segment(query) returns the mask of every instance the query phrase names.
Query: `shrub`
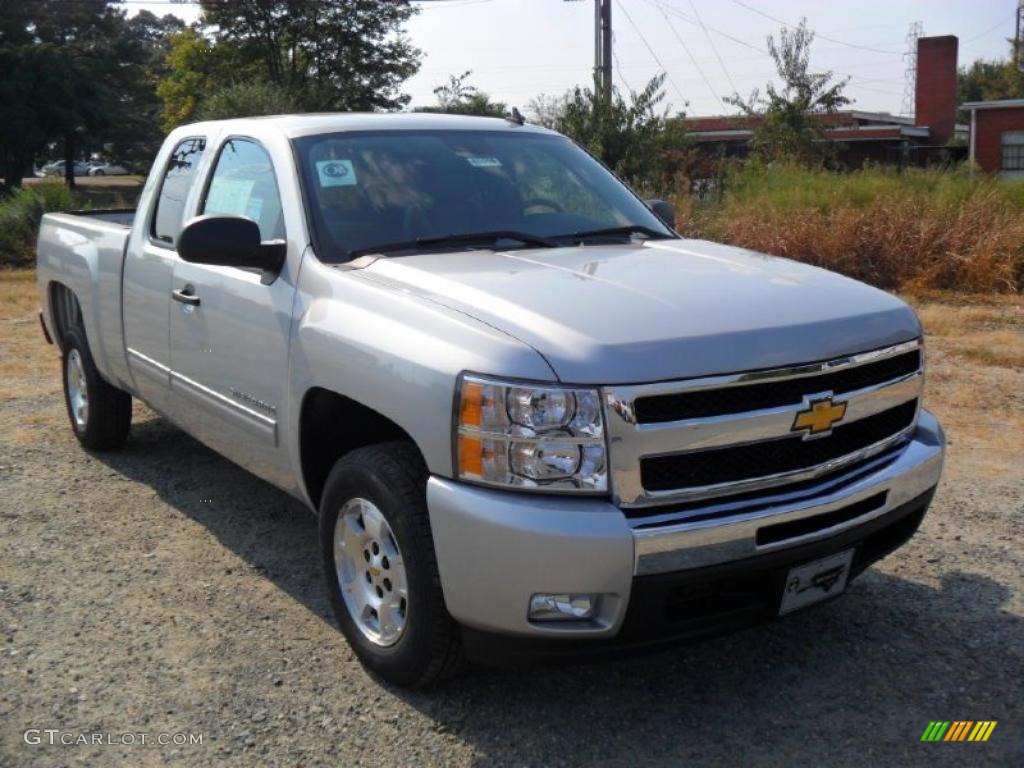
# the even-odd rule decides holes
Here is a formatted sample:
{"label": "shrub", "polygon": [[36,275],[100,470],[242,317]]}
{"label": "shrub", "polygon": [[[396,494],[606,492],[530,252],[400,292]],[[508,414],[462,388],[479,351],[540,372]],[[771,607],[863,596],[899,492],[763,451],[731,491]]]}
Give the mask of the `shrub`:
{"label": "shrub", "polygon": [[45,212],[67,210],[73,207],[73,199],[71,193],[61,182],[51,182],[24,188],[16,188],[11,195],[0,200],[0,266],[25,266],[34,262],[36,237],[41,217]]}
{"label": "shrub", "polygon": [[1024,183],[1003,181],[966,170],[867,168],[847,174],[784,165],[750,162],[730,167],[723,177],[723,188],[717,200],[694,208],[685,227],[688,233],[818,265],[888,289],[910,290],[933,289],[990,292],[1018,292],[1024,288]]}

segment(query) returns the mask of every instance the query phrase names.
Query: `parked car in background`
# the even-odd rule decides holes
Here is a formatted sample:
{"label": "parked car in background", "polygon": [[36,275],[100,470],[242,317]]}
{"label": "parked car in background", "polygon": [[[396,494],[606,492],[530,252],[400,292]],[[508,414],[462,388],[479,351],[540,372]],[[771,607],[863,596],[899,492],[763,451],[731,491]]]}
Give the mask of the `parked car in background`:
{"label": "parked car in background", "polygon": [[[65,175],[65,160],[59,160],[44,165],[40,170],[41,175],[45,177],[61,177]],[[83,161],[75,161],[73,170],[75,176],[84,176],[88,175],[91,169],[91,164]]]}
{"label": "parked car in background", "polygon": [[128,169],[121,165],[104,162],[91,163],[88,174],[92,176],[117,175],[125,175],[129,173]]}

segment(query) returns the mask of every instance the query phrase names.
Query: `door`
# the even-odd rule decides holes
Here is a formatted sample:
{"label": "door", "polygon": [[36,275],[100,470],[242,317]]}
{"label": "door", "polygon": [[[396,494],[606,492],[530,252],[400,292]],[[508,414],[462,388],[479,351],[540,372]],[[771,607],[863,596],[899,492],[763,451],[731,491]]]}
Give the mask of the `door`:
{"label": "door", "polygon": [[123,282],[123,322],[129,369],[137,394],[159,412],[166,413],[171,404],[169,316],[174,265],[177,260],[175,248],[186,214],[188,197],[193,188],[206,143],[205,138],[188,138],[176,145],[167,161],[149,220],[138,235],[133,235],[126,253]]}
{"label": "door", "polygon": [[[270,285],[262,284],[259,270],[188,263],[177,259],[174,268],[170,324],[172,403],[174,418],[198,438],[237,463],[278,484],[290,482],[289,462],[278,436],[278,415],[286,392],[288,343],[295,288],[288,269]],[[220,148],[198,213],[243,215],[257,222],[263,241],[285,239],[284,217],[272,161],[260,143],[246,138],[229,138]]]}

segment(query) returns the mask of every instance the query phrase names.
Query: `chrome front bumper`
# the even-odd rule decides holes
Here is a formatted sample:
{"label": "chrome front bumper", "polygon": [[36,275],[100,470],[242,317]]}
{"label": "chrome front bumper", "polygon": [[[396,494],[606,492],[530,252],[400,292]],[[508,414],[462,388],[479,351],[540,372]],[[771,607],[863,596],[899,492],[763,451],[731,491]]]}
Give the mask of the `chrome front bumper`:
{"label": "chrome front bumper", "polygon": [[[755,511],[679,523],[651,526],[630,518],[607,500],[540,496],[476,488],[434,476],[428,481],[428,506],[444,596],[448,610],[455,619],[472,628],[508,634],[539,637],[608,637],[616,635],[625,615],[634,578],[654,574],[675,572],[752,558],[847,533],[929,491],[939,482],[946,440],[936,418],[923,409],[911,439],[896,458],[835,491],[801,500],[760,505]],[[551,593],[595,593],[603,595],[596,620],[577,623],[532,623],[526,616],[532,594]],[[758,532],[768,526],[803,521],[850,508],[865,500],[881,498],[884,502],[855,517],[805,533],[758,544]]]}

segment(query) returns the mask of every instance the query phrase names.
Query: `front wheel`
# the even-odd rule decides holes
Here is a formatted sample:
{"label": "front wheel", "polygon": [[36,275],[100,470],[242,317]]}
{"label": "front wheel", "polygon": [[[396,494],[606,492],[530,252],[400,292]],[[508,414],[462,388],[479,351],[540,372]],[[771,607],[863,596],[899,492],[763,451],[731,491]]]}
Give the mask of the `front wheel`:
{"label": "front wheel", "polygon": [[80,327],[72,327],[66,333],[63,346],[63,384],[66,408],[74,434],[82,445],[88,449],[105,450],[118,448],[125,442],[130,428],[132,404],[130,395],[105,381],[94,364],[84,332]]}
{"label": "front wheel", "polygon": [[444,605],[425,500],[427,472],[416,448],[408,443],[388,443],[358,449],[340,458],[328,477],[320,507],[320,537],[326,582],[333,609],[341,629],[356,654],[367,667],[391,683],[410,686],[426,686],[455,672],[461,660],[458,629]]}

